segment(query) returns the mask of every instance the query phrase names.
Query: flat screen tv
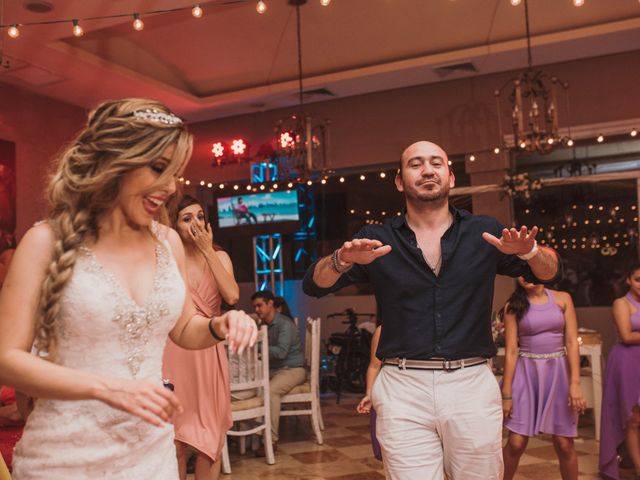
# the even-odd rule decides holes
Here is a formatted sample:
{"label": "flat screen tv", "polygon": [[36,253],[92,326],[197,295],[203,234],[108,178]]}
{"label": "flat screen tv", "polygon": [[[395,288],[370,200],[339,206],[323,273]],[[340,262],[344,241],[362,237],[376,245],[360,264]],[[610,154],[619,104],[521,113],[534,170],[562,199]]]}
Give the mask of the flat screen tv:
{"label": "flat screen tv", "polygon": [[238,227],[255,225],[260,226],[283,222],[297,222],[299,219],[297,191],[291,190],[266,193],[255,193],[230,197],[217,197],[218,228]]}

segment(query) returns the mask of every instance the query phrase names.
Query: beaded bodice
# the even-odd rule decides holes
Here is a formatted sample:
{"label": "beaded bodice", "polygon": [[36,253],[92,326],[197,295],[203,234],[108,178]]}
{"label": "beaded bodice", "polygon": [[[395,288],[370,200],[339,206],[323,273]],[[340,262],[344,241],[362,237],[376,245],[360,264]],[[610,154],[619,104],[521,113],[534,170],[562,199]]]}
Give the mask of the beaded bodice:
{"label": "beaded bodice", "polygon": [[114,276],[104,268],[90,248],[82,246],[74,270],[73,276],[66,289],[62,301],[62,313],[60,319],[59,362],[68,366],[116,376],[144,378],[157,377],[161,369],[161,355],[168,333],[181,313],[185,296],[185,286],[166,242],[158,242],[156,246],[156,267],[152,292],[143,305],[139,305],[133,300]]}

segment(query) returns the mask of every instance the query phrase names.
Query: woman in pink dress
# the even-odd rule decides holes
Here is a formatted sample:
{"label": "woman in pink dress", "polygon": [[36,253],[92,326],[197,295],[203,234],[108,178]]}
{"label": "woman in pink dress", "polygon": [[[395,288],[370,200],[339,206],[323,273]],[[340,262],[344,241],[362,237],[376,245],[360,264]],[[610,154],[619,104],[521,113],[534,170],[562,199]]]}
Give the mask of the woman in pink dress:
{"label": "woman in pink dress", "polygon": [[[180,480],[186,479],[187,448],[192,446],[197,452],[195,475],[197,480],[218,479],[220,472],[220,453],[224,444],[226,432],[232,426],[230,403],[229,376],[228,360],[222,342],[210,348],[202,350],[184,350],[168,339],[163,360],[163,374],[174,386],[176,394],[184,408],[184,412],[174,417],[175,434]],[[193,302],[201,315],[210,316],[220,314],[222,300],[232,306],[238,301],[239,289],[233,274],[233,268],[229,256],[213,243],[211,226],[206,223],[203,208],[193,197],[185,196],[180,203],[174,225],[185,246],[188,286]]]}

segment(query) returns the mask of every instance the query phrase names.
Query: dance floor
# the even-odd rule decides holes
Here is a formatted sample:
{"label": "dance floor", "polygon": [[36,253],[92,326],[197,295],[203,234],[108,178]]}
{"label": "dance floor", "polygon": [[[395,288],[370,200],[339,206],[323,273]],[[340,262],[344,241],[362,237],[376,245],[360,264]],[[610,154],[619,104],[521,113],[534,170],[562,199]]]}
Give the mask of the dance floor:
{"label": "dance floor", "polygon": [[[382,464],[373,458],[370,445],[368,416],[359,416],[354,409],[360,397],[350,395],[343,397],[340,404],[336,405],[334,396],[325,395],[321,404],[325,423],[324,445],[316,445],[308,418],[302,417],[283,418],[275,465],[268,466],[262,458],[255,458],[250,450],[246,455],[240,455],[235,447],[231,446],[232,474],[221,476],[230,480],[256,480],[283,479],[316,480],[369,480],[384,479]],[[530,440],[528,448],[521,461],[516,479],[526,480],[531,479],[550,480],[561,479],[555,454],[550,437],[546,436]],[[590,410],[582,419],[576,446],[579,464],[580,479],[597,479],[597,457],[598,445],[594,438],[595,433]]]}

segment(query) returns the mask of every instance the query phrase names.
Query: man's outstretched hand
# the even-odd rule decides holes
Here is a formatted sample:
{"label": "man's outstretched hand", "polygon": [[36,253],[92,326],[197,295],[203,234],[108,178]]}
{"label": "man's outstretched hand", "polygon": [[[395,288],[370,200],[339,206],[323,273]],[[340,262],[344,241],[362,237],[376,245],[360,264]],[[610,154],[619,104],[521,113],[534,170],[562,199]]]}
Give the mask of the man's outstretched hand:
{"label": "man's outstretched hand", "polygon": [[491,244],[501,252],[505,254],[522,255],[529,253],[533,248],[536,236],[539,230],[536,225],[529,231],[527,226],[522,226],[519,230],[512,228],[510,229],[504,228],[500,239],[489,233],[485,232],[482,235],[484,240]]}
{"label": "man's outstretched hand", "polygon": [[379,240],[359,239],[355,239],[350,241],[345,242],[338,252],[338,259],[342,262],[350,264],[357,263],[355,264],[365,265],[370,263],[378,258],[387,254],[391,251],[392,247],[389,245],[383,245]]}

